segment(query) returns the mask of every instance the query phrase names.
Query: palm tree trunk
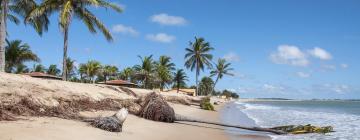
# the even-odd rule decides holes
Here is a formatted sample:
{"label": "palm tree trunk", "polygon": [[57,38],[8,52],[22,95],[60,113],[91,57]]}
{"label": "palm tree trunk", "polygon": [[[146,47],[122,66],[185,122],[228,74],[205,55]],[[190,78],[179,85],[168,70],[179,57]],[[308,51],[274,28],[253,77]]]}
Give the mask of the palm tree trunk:
{"label": "palm tree trunk", "polygon": [[214,91],[214,89],[219,79],[219,76],[217,76],[217,77],[214,84],[212,89],[211,90],[210,94],[212,94]]}
{"label": "palm tree trunk", "polygon": [[67,67],[67,60],[66,62],[67,56],[68,40],[68,26],[65,25],[64,30],[64,45],[63,52],[64,50],[63,55],[63,71],[62,80],[65,81],[67,80],[67,70],[66,65]]}
{"label": "palm tree trunk", "polygon": [[199,95],[198,91],[199,91],[198,78],[199,72],[197,70],[196,75],[196,89],[195,96],[198,96]]}
{"label": "palm tree trunk", "polygon": [[255,127],[251,127],[236,125],[224,124],[215,122],[207,121],[200,120],[196,119],[189,118],[178,114],[175,114],[175,121],[176,121],[193,122],[209,124],[222,126],[226,127],[230,127],[242,129],[254,131],[267,132],[268,132],[280,135],[287,134],[286,132],[278,130],[276,130],[268,128]]}
{"label": "palm tree trunk", "polygon": [[5,58],[5,48],[6,30],[6,23],[8,7],[8,0],[1,0],[1,4],[0,27],[0,72],[4,72],[5,70],[5,63],[6,65]]}

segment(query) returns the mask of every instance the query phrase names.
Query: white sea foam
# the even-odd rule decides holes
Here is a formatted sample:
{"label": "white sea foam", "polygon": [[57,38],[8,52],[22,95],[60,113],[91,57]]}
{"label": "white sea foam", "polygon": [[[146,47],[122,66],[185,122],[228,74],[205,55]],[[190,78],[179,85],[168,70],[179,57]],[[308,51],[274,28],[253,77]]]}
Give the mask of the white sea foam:
{"label": "white sea foam", "polygon": [[243,103],[244,109],[241,109],[247,116],[255,121],[257,125],[264,127],[269,127],[285,125],[293,124],[297,125],[298,124],[311,124],[321,126],[333,126],[336,132],[325,134],[327,135],[319,134],[294,135],[288,136],[270,136],[276,140],[287,140],[291,139],[298,140],[334,140],[332,139],[341,140],[360,140],[360,116],[351,114],[341,113],[313,111],[304,109],[299,109],[283,107],[276,107],[265,105],[251,104]]}

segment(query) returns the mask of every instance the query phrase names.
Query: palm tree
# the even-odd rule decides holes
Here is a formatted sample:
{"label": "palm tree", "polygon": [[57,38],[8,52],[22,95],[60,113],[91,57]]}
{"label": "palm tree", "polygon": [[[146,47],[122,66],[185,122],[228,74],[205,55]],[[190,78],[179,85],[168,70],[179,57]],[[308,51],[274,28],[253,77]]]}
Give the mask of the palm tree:
{"label": "palm tree", "polygon": [[101,63],[97,61],[93,60],[92,61],[88,61],[86,64],[86,69],[87,67],[86,72],[87,76],[91,79],[88,79],[93,82],[91,83],[95,83],[95,79],[94,77],[100,72],[101,68]]}
{"label": "palm tree", "polygon": [[46,71],[44,66],[40,64],[35,64],[33,67],[33,72],[40,72],[44,73]]}
{"label": "palm tree", "polygon": [[27,66],[23,64],[19,64],[21,65],[17,65],[15,72],[16,74],[25,73],[29,73],[30,69],[29,71],[29,67],[28,69]]}
{"label": "palm tree", "polygon": [[30,47],[27,43],[23,44],[21,40],[16,40],[12,41],[6,40],[7,45],[5,50],[6,54],[7,54],[5,59],[6,61],[6,72],[13,72],[15,67],[17,67],[21,65],[23,65],[24,62],[35,61],[35,62],[39,62],[40,60],[37,55],[30,50]]}
{"label": "palm tree", "polygon": [[213,56],[210,54],[208,53],[213,49],[208,42],[205,42],[204,38],[196,38],[195,36],[195,42],[190,42],[190,44],[189,48],[186,48],[186,52],[187,52],[185,55],[186,62],[185,63],[186,68],[191,69],[191,71],[196,70],[196,91],[197,93],[199,89],[198,78],[201,69],[203,71],[205,67],[206,66],[211,68],[212,67],[211,62]]}
{"label": "palm tree", "polygon": [[76,68],[75,64],[75,60],[72,60],[72,59],[68,57],[66,60],[67,62],[66,61],[67,67],[66,65],[67,71],[66,69],[67,74],[65,74],[69,77],[66,79],[70,79],[70,77],[71,77],[76,73],[74,72]]}
{"label": "palm tree", "polygon": [[57,67],[57,66],[53,64],[48,67],[50,68],[48,68],[46,73],[52,75],[56,76],[61,72]]}
{"label": "palm tree", "polygon": [[197,94],[202,95],[207,95],[211,94],[212,89],[214,85],[214,81],[209,77],[206,77],[206,76],[202,78],[200,83],[199,86],[199,93]]}
{"label": "palm tree", "polygon": [[159,60],[160,61],[156,62],[155,70],[157,75],[157,79],[159,83],[160,91],[164,91],[163,90],[166,84],[170,84],[172,81],[172,71],[175,70],[175,64],[171,62],[171,58],[167,56],[160,56]]}
{"label": "palm tree", "polygon": [[110,3],[105,0],[44,0],[38,7],[31,11],[26,19],[29,20],[36,17],[43,15],[49,15],[59,11],[59,23],[62,33],[63,31],[64,44],[63,51],[64,49],[63,58],[63,80],[67,80],[66,61],[67,57],[68,39],[68,34],[70,25],[72,21],[73,17],[76,17],[84,23],[92,34],[97,32],[96,28],[102,32],[105,37],[108,41],[112,41],[113,39],[111,34],[105,26],[89,9],[93,7],[100,7],[113,9],[117,12],[122,12],[122,10],[117,4]]}
{"label": "palm tree", "polygon": [[80,81],[83,82],[84,82],[84,78],[86,78],[83,76],[87,74],[87,65],[85,64],[80,64],[79,67],[78,71],[80,75]]}
{"label": "palm tree", "polygon": [[151,88],[150,83],[151,85],[150,81],[152,80],[154,69],[154,64],[155,66],[153,59],[152,60],[152,55],[148,56],[145,56],[144,58],[140,56],[138,56],[141,60],[142,61],[141,65],[135,65],[134,68],[135,72],[136,70],[136,74],[137,78],[141,80],[143,85],[143,88]]}
{"label": "palm tree", "polygon": [[108,76],[110,79],[110,76],[114,76],[118,71],[118,68],[116,66],[106,65],[102,68],[102,74],[104,78],[105,83],[106,83]]}
{"label": "palm tree", "polygon": [[175,83],[174,85],[177,89],[177,94],[179,91],[180,87],[184,87],[186,85],[185,81],[188,81],[188,76],[187,78],[186,74],[183,69],[178,69],[180,70],[177,70],[174,74],[173,82]]}
{"label": "palm tree", "polygon": [[132,81],[133,77],[132,79],[134,73],[133,69],[130,67],[128,67],[124,69],[119,73],[119,78],[123,80],[130,81]]}
{"label": "palm tree", "polygon": [[234,69],[232,68],[230,68],[231,63],[227,63],[225,59],[220,59],[222,58],[218,59],[218,63],[216,65],[215,69],[214,69],[210,72],[210,76],[212,77],[216,76],[216,79],[213,87],[211,92],[209,93],[211,94],[213,92],[216,85],[219,79],[222,79],[224,75],[234,76],[235,75],[230,72]]}
{"label": "palm tree", "polygon": [[[37,7],[35,0],[1,0],[0,5],[0,72],[6,71],[5,70],[6,61],[5,50],[5,46],[7,31],[7,20],[9,20],[15,23],[15,24],[19,24],[20,20],[15,16],[15,14],[21,16],[19,17],[24,17],[33,9]],[[33,27],[34,27],[38,34],[42,35],[43,31],[47,31],[48,27],[49,21],[46,15],[43,15],[36,18],[34,18],[23,23],[28,24],[29,24]]]}

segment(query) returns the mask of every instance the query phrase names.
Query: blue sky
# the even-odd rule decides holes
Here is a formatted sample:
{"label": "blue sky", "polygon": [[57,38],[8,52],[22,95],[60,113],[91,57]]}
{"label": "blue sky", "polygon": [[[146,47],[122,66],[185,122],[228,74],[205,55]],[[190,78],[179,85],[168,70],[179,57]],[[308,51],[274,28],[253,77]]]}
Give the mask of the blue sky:
{"label": "blue sky", "polygon": [[[273,1],[255,0],[143,0],[128,0],[116,1],[111,1],[120,4],[125,10],[121,15],[109,10],[95,8],[91,9],[112,31],[115,41],[108,43],[101,34],[90,34],[84,25],[75,19],[70,27],[69,56],[79,63],[83,63],[89,60],[98,60],[105,64],[112,64],[122,68],[136,64],[141,61],[136,57],[153,54],[156,58],[161,55],[171,56],[178,68],[183,68],[185,49],[195,36],[204,37],[215,49],[214,53],[214,62],[219,58],[225,58],[231,61],[236,77],[226,77],[218,83],[217,89],[229,89],[237,92],[243,97],[274,97],[297,98],[360,98],[360,81],[359,76],[360,68],[358,60],[360,60],[360,1],[354,0],[304,0],[300,1],[292,0],[277,0]],[[32,49],[40,56],[43,65],[56,64],[61,65],[62,55],[62,37],[57,22],[57,16],[52,16],[49,31],[40,37],[28,26],[9,24],[9,39],[20,39],[31,45]],[[194,84],[194,72],[187,71],[190,85]],[[201,76],[209,75],[208,71],[204,71]]]}

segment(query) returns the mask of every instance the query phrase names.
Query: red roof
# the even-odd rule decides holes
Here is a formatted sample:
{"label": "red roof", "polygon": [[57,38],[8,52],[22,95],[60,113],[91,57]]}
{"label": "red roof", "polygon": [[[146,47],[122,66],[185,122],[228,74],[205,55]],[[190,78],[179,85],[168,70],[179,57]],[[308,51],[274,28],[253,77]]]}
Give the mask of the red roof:
{"label": "red roof", "polygon": [[[111,85],[136,85],[136,84],[123,80],[112,80],[110,81],[106,81],[106,84]],[[105,82],[100,82],[103,83]]]}
{"label": "red roof", "polygon": [[52,75],[47,74],[40,72],[32,72],[30,73],[26,73],[23,75],[28,75],[32,77],[42,78],[57,79],[61,79],[61,77],[59,77]]}

